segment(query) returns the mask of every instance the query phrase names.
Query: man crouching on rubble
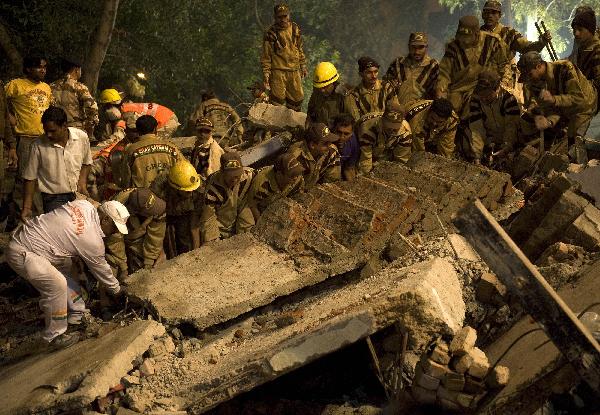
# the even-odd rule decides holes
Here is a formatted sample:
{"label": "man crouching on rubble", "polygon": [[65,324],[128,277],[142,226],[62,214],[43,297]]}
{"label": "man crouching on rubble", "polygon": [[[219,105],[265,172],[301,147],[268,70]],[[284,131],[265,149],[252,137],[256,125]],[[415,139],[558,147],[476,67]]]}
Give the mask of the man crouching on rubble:
{"label": "man crouching on rubble", "polygon": [[66,348],[76,343],[79,339],[78,333],[66,334],[68,324],[80,324],[85,310],[85,305],[79,284],[69,276],[73,258],[80,257],[97,280],[105,286],[109,295],[120,298],[124,293],[105,258],[105,249],[103,238],[115,232],[115,228],[123,234],[127,234],[126,222],[129,214],[125,206],[115,201],[105,202],[96,209],[91,203],[85,200],[75,200],[64,205],[49,213],[41,215],[29,220],[15,231],[5,253],[8,264],[22,277],[31,283],[41,294],[40,305],[45,317],[45,328],[41,336],[53,349]]}

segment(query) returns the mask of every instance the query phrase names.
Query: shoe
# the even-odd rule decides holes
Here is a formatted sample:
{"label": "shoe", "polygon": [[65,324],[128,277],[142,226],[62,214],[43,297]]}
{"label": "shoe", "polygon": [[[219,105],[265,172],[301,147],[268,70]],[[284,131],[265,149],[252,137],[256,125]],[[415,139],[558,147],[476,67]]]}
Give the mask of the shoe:
{"label": "shoe", "polygon": [[76,332],[70,334],[64,333],[58,336],[51,340],[49,344],[50,349],[53,351],[69,348],[75,344],[80,340],[80,335]]}

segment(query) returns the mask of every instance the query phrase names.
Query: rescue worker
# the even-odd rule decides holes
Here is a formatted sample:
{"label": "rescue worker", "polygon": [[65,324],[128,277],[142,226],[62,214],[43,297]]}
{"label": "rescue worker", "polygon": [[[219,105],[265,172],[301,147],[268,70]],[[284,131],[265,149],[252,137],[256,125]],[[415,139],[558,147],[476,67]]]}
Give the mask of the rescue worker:
{"label": "rescue worker", "polygon": [[332,133],[326,125],[322,123],[312,123],[305,132],[303,141],[302,140],[291,145],[287,152],[291,153],[300,163],[304,170],[303,176],[304,180],[304,185],[307,189],[321,183],[327,183],[341,180],[341,165],[339,153],[335,144],[339,139],[336,135]]}
{"label": "rescue worker", "polygon": [[226,239],[234,235],[248,231],[255,224],[252,211],[248,205],[247,198],[254,175],[254,169],[243,167],[239,153],[235,152],[229,152],[221,155],[221,169],[211,175],[206,183],[201,214],[197,221],[192,228],[192,233],[194,241],[194,249],[199,247],[198,242],[202,244],[219,239]]}
{"label": "rescue worker", "polygon": [[398,102],[405,107],[409,105],[417,100],[434,98],[435,93],[434,89],[436,84],[439,73],[439,64],[437,60],[429,56],[428,51],[428,37],[426,33],[420,32],[410,33],[408,45],[408,57],[401,56],[395,59],[389,66],[385,75],[384,79],[391,82],[394,86],[397,92]]}
{"label": "rescue worker", "polygon": [[[468,118],[468,101],[477,83],[479,73],[486,68],[490,68],[496,71],[501,77],[505,76],[505,71],[509,62],[501,40],[496,35],[480,30],[479,21],[476,16],[465,16],[460,19],[455,39],[446,45],[444,56],[440,63],[440,72],[435,89],[437,98],[445,97],[450,101],[456,113],[463,119]],[[506,76],[510,77],[510,72]]]}
{"label": "rescue worker", "polygon": [[210,119],[206,117],[200,117],[195,121],[196,135],[196,141],[192,152],[190,162],[204,181],[213,173],[220,169],[220,160],[221,156],[224,152],[223,148],[219,145],[212,135],[214,126]]}
{"label": "rescue worker", "polygon": [[113,199],[125,206],[130,214],[127,224],[128,231],[126,235],[119,233],[108,236],[105,241],[106,251],[106,259],[118,280],[123,281],[126,276],[140,269],[151,269],[157,264],[163,251],[163,245],[166,229],[166,202],[157,196],[150,190],[146,188],[130,188],[118,193]]}
{"label": "rescue worker", "polygon": [[55,105],[63,109],[67,115],[67,126],[81,129],[87,133],[90,140],[94,140],[94,129],[99,122],[98,111],[98,105],[90,93],[88,88],[83,83],[79,82],[82,72],[82,65],[73,59],[69,59],[63,58],[62,65],[63,77],[51,84],[52,93],[55,100]]}
{"label": "rescue worker", "polygon": [[244,130],[241,119],[233,107],[226,103],[218,99],[213,91],[207,91],[202,94],[202,101],[189,118],[188,123],[188,128],[192,133],[196,133],[196,123],[199,118],[204,117],[209,119],[213,125],[213,137],[220,144],[224,146],[233,146],[241,144],[243,139]]}
{"label": "rescue worker", "polygon": [[441,155],[449,158],[453,157],[455,146],[455,138],[459,119],[449,100],[442,98],[438,98],[434,100],[426,100],[418,101],[410,107],[406,113],[405,120],[409,123],[412,133],[412,151],[426,151]]}
{"label": "rescue worker", "polygon": [[360,148],[356,134],[354,132],[354,121],[350,114],[339,114],[331,120],[333,133],[339,137],[339,140],[336,144],[340,157],[342,176],[343,180],[350,181],[354,179],[358,171],[358,165],[361,153]]}
{"label": "rescue worker", "polygon": [[576,52],[570,60],[576,65],[586,78],[592,82],[597,92],[600,90],[600,40],[596,35],[597,26],[595,12],[593,11],[583,11],[575,15],[571,25],[574,36],[574,43],[578,45]]}
{"label": "rescue worker", "polygon": [[125,135],[126,122],[119,108],[123,101],[123,94],[119,93],[115,88],[102,90],[99,101],[102,106],[102,111],[100,115],[102,120],[102,125],[100,135],[100,141],[96,146],[103,147],[107,147],[124,139]]}
{"label": "rescue worker", "polygon": [[180,160],[174,164],[168,172],[163,173],[154,180],[150,187],[151,191],[166,202],[166,213],[167,231],[164,242],[164,249],[168,259],[190,251],[194,244],[192,230],[192,223],[197,223],[197,213],[201,208],[203,192],[201,177],[187,160]]}
{"label": "rescue worker", "polygon": [[336,68],[331,62],[319,62],[315,68],[313,80],[313,91],[309,99],[307,115],[311,123],[318,123],[329,124],[330,120],[336,116],[351,111],[351,103],[349,93],[345,88],[341,87],[339,81],[340,77]]}
{"label": "rescue worker", "polygon": [[487,69],[479,74],[478,83],[470,102],[469,128],[472,138],[473,159],[478,165],[485,154],[488,158],[494,150],[499,152],[498,156],[510,153],[514,148],[518,138],[518,127],[520,120],[520,109],[516,97],[500,84],[501,80],[495,71]]}
{"label": "rescue worker", "polygon": [[373,168],[373,163],[378,160],[391,160],[404,162],[408,161],[411,151],[412,139],[410,127],[404,119],[404,112],[398,103],[394,102],[389,105],[382,116],[366,116],[361,119],[358,124],[360,152],[360,158],[358,164],[358,169],[361,174],[368,174]]}
{"label": "rescue worker", "polygon": [[80,285],[71,277],[72,259],[81,258],[94,277],[103,285],[111,296],[119,296],[125,294],[105,258],[104,237],[118,231],[125,234],[128,232],[126,224],[129,214],[126,208],[118,202],[112,201],[105,202],[97,209],[87,200],[75,200],[64,205],[49,213],[43,214],[28,221],[13,234],[5,253],[7,262],[16,273],[29,282],[41,293],[40,306],[45,316],[45,327],[41,337],[53,348],[62,348],[71,346],[79,340],[79,333],[66,334],[68,324],[80,324],[85,310],[85,306]]}
{"label": "rescue worker", "polygon": [[257,171],[252,181],[247,199],[247,203],[250,207],[254,216],[255,223],[259,219],[260,215],[275,201],[294,194],[302,190],[303,186],[303,168],[293,154],[289,153],[283,153],[276,158],[274,165],[265,167]]}
{"label": "rescue worker", "polygon": [[581,72],[577,67],[567,60],[561,60],[553,62],[545,62],[538,52],[529,52],[521,56],[518,64],[521,75],[520,81],[524,83],[526,88],[526,109],[532,114],[536,128],[541,131],[567,126],[567,142],[569,150],[569,156],[578,163],[583,163],[587,161],[587,156],[583,141],[591,120],[597,110],[597,93],[592,84]]}
{"label": "rescue worker", "polygon": [[382,82],[379,78],[379,63],[370,57],[365,56],[358,59],[358,71],[362,82],[350,91],[351,105],[350,112],[356,120],[368,113],[380,112],[384,112],[388,101],[393,99],[396,100],[396,91],[390,82]]}
{"label": "rescue worker", "polygon": [[[575,17],[579,14],[584,12],[587,13],[591,13],[595,16],[595,12],[593,8],[589,6],[585,5],[581,5],[581,6],[576,7],[573,14]],[[574,40],[572,51],[568,58],[568,60],[573,61],[575,58],[577,54],[578,50],[578,42]],[[600,39],[600,28],[597,28],[594,37]]]}
{"label": "rescue worker", "polygon": [[277,4],[274,8],[274,16],[275,22],[264,35],[261,62],[264,84],[266,89],[270,91],[270,100],[273,105],[285,105],[289,108],[298,111],[300,110],[304,97],[302,81],[307,75],[306,59],[303,48],[303,42],[299,26],[290,20],[290,10],[287,4]]}
{"label": "rescue worker", "polygon": [[[162,138],[170,138],[180,125],[176,115],[172,110],[162,105],[155,103],[145,103],[123,102],[123,96],[115,89],[106,89],[101,92],[100,99],[100,103],[103,104],[106,117],[117,125],[114,129],[119,128],[124,132],[125,126],[125,117],[127,113],[134,113],[138,116],[147,115],[154,117],[158,123],[157,130],[157,134]],[[121,132],[120,140],[125,135]]]}
{"label": "rescue worker", "polygon": [[155,118],[149,115],[142,115],[136,122],[136,128],[139,135],[138,140],[130,144],[125,148],[123,158],[123,164],[124,174],[123,183],[127,185],[126,187],[148,187],[159,174],[170,169],[177,161],[183,158],[183,156],[175,144],[168,140],[162,139],[157,136],[157,122]]}

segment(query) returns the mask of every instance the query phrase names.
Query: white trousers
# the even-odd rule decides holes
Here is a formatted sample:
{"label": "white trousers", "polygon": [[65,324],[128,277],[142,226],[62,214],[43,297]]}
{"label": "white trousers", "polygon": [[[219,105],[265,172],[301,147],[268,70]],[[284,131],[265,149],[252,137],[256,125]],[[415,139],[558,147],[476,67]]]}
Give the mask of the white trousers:
{"label": "white trousers", "polygon": [[21,244],[11,240],[5,252],[6,261],[16,273],[29,282],[40,292],[41,298],[39,304],[44,314],[45,320],[45,328],[42,334],[44,340],[49,341],[66,331],[68,326],[68,320],[77,321],[83,316],[85,309],[85,303],[82,297],[80,285],[67,275],[72,263],[68,258],[58,269],[44,257],[30,251]]}

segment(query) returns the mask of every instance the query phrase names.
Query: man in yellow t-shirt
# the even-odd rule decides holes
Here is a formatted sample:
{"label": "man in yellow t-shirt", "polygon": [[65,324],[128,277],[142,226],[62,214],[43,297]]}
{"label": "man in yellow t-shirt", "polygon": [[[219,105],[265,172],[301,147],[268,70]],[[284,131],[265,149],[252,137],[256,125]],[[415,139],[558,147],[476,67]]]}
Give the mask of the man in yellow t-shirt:
{"label": "man in yellow t-shirt", "polygon": [[44,133],[41,121],[42,114],[51,104],[53,100],[50,86],[43,81],[46,75],[47,63],[45,58],[37,56],[27,56],[23,62],[25,77],[12,80],[5,87],[6,97],[14,130],[17,140],[17,150],[19,161],[19,177],[28,163],[31,143]]}

